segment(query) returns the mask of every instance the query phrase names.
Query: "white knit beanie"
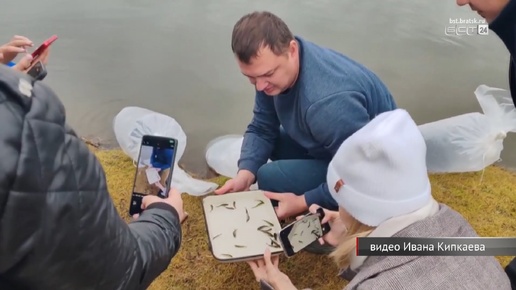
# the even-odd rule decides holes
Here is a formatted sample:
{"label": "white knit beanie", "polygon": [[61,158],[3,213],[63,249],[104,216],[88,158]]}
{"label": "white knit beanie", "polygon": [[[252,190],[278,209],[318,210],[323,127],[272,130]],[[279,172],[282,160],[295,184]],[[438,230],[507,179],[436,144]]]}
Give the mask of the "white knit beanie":
{"label": "white knit beanie", "polygon": [[417,126],[408,113],[402,109],[397,109],[379,115],[343,142],[328,167],[327,182],[330,192],[339,205],[357,220],[366,225],[377,226],[389,218],[410,213],[419,209],[425,205],[431,197],[431,189],[426,166],[426,144]]}

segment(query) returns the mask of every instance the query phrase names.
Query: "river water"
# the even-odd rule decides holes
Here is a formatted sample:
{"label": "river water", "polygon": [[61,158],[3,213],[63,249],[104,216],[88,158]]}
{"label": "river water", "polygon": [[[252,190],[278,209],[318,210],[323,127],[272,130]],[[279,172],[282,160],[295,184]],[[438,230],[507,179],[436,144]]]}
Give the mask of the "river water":
{"label": "river water", "polygon": [[[252,1],[220,0],[145,1],[141,0],[78,1],[61,0],[4,1],[0,10],[0,36],[4,43],[14,34],[29,36],[37,45],[54,33],[60,37],[52,47],[47,81],[66,105],[68,121],[79,134],[88,137],[99,136],[104,144],[116,145],[112,124],[113,117],[125,106],[140,106],[172,116],[181,124],[188,137],[186,151],[181,161],[190,170],[202,175],[206,172],[204,153],[206,144],[215,137],[226,134],[242,134],[251,117],[254,89],[240,73],[230,48],[231,31],[234,24],[242,15],[255,10],[269,10],[283,18],[295,34],[317,43],[340,51],[362,63],[378,74],[391,90],[399,106],[408,110],[419,124],[481,110],[473,93],[479,84],[508,89],[508,52],[493,32],[486,35],[448,35],[456,24],[450,24],[451,19],[482,20],[467,7],[458,7],[453,0],[433,1],[390,0],[378,1],[326,0]],[[516,168],[516,138],[509,133],[502,156],[502,164]]]}

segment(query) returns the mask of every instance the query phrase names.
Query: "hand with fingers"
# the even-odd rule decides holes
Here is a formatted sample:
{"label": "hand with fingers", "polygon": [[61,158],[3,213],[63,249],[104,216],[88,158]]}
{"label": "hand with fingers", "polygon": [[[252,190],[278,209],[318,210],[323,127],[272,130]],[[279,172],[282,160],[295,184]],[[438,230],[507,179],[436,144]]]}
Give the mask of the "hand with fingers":
{"label": "hand with fingers", "polygon": [[[321,245],[328,244],[332,246],[337,246],[339,242],[341,236],[346,232],[347,232],[347,228],[342,219],[338,211],[331,211],[323,208],[324,212],[324,217],[321,222],[321,224],[329,223],[330,227],[330,231],[318,240]],[[312,213],[317,213],[317,209],[322,208],[318,205],[314,204],[308,210]]]}
{"label": "hand with fingers", "polygon": [[274,208],[278,219],[282,220],[287,218],[292,217],[305,211],[309,209],[308,208],[304,195],[296,195],[293,193],[279,193],[265,191],[264,194],[269,199],[277,201],[278,205]]}
{"label": "hand with fingers", "polygon": [[50,51],[50,46],[43,51],[40,55],[33,59],[32,55],[28,53],[21,58],[19,62],[13,67],[16,70],[27,73],[34,65],[40,61],[45,65],[48,63],[48,59]]}
{"label": "hand with fingers", "polygon": [[4,64],[8,64],[10,62],[15,59],[18,54],[21,53],[27,52],[27,48],[33,46],[33,42],[29,39],[23,36],[15,35],[9,42],[1,46],[0,47],[0,62]]}
{"label": "hand with fingers", "polygon": [[249,191],[250,187],[252,184],[255,178],[254,174],[247,170],[240,170],[235,178],[229,180],[220,188],[214,191],[217,194],[223,194],[232,192],[236,192]]}
{"label": "hand with fingers", "polygon": [[[180,192],[176,189],[170,189],[168,198],[161,198],[157,196],[152,195],[148,195],[143,198],[141,207],[143,211],[150,205],[154,203],[160,203],[158,202],[166,203],[173,207],[177,211],[181,224],[188,217],[188,213],[183,209],[183,201]],[[133,219],[136,219],[140,216],[137,214],[133,216]]]}
{"label": "hand with fingers", "polygon": [[21,72],[28,72],[37,61],[41,61],[45,66],[48,62],[50,48],[47,48],[41,55],[34,59],[30,53],[27,53],[27,47],[33,47],[33,42],[29,39],[23,36],[15,35],[9,43],[0,46],[0,63],[7,64],[16,58],[19,53],[26,53],[12,68]]}
{"label": "hand with fingers", "polygon": [[277,256],[271,257],[271,251],[267,248],[262,259],[255,260],[246,262],[251,268],[255,276],[256,282],[264,281],[271,285],[275,290],[286,290],[297,289],[292,283],[287,275],[286,275],[279,270],[279,257]]}

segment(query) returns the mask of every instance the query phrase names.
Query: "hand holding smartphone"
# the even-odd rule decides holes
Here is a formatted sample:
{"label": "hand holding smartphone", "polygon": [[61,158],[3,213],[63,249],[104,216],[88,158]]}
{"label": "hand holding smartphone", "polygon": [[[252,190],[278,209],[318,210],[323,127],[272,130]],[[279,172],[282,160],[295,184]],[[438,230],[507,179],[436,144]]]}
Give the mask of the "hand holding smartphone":
{"label": "hand holding smartphone", "polygon": [[175,159],[177,144],[178,140],[171,138],[156,136],[145,135],[142,138],[134,180],[131,201],[130,200],[129,215],[131,216],[142,213],[142,200],[144,196],[152,195],[164,198],[168,197]]}
{"label": "hand holding smartphone", "polygon": [[41,44],[32,54],[33,60],[34,62],[39,60],[39,57],[49,48],[52,43],[58,39],[59,38],[55,35],[53,35]]}
{"label": "hand holding smartphone", "polygon": [[[184,223],[184,222],[188,217],[188,213],[184,209],[183,204],[182,195],[179,191],[175,189],[171,189],[168,194],[167,198],[164,198],[152,195],[148,195],[143,197],[142,202],[142,206],[143,210],[147,209],[152,205],[158,203],[162,203],[167,204],[173,207],[177,212],[180,223]],[[137,220],[140,214],[136,214],[132,217]]]}
{"label": "hand holding smartphone", "polygon": [[288,225],[280,231],[280,240],[283,246],[284,251],[287,257],[291,257],[303,249],[323,236],[331,230],[329,223],[321,224],[325,214],[323,209],[319,208],[316,213],[311,213],[307,214],[300,219]]}
{"label": "hand holding smartphone", "polygon": [[42,80],[47,76],[47,71],[44,63],[44,59],[47,51],[51,44],[56,40],[58,36],[54,35],[48,39],[35,50],[32,54],[33,59],[27,73],[37,80]]}

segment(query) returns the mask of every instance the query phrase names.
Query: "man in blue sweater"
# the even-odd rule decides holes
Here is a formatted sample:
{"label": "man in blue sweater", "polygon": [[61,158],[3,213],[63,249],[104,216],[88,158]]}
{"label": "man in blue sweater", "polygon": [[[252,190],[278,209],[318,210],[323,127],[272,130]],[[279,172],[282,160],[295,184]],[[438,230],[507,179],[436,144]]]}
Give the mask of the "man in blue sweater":
{"label": "man in blue sweater", "polygon": [[[489,28],[496,33],[506,46],[510,54],[509,69],[509,82],[511,95],[514,102],[516,105],[516,65],[515,61],[516,51],[516,0],[457,0],[457,4],[461,6],[468,5],[489,23]],[[516,290],[516,259],[513,259],[505,269],[511,281],[512,289]]]}
{"label": "man in blue sweater", "polygon": [[326,183],[327,166],[342,142],[379,114],[396,108],[396,104],[387,88],[376,75],[360,64],[340,53],[317,45],[292,34],[288,27],[281,19],[269,12],[254,12],[243,17],[235,24],[232,36],[232,47],[241,71],[256,88],[254,115],[245,133],[238,165],[239,169],[237,176],[215,192],[219,194],[247,190],[256,180],[260,189],[267,191],[266,195],[273,201],[279,219],[283,219],[303,213],[314,203],[328,209],[338,210],[338,206],[331,196]]}

